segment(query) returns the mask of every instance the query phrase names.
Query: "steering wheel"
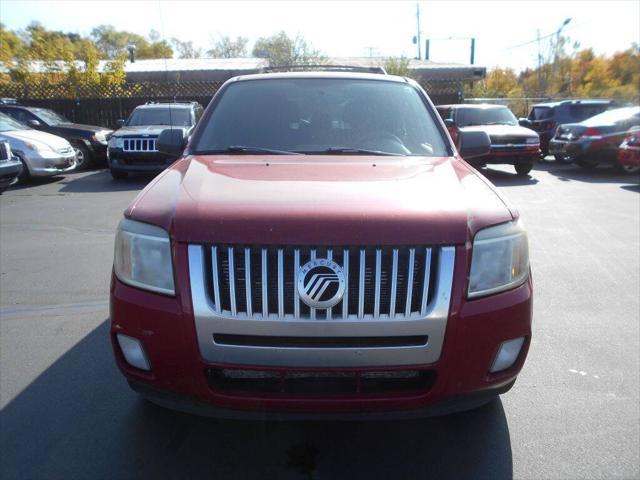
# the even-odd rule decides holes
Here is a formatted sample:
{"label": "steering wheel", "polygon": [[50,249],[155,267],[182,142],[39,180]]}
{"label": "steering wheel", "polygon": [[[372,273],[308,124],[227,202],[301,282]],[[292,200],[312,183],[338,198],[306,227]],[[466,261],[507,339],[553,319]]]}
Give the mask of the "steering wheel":
{"label": "steering wheel", "polygon": [[392,133],[387,131],[373,131],[365,134],[357,139],[356,144],[363,144],[368,148],[385,151],[389,151],[390,153],[411,154],[411,151],[407,148],[399,137]]}

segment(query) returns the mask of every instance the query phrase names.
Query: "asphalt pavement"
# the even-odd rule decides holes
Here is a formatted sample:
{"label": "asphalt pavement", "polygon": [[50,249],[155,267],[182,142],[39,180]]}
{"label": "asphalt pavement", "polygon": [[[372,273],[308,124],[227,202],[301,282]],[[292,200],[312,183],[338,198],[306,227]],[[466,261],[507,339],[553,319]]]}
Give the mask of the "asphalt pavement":
{"label": "asphalt pavement", "polygon": [[106,170],[90,171],[13,188],[0,196],[0,477],[8,479],[234,478],[279,479],[550,478],[639,478],[640,462],[640,177],[620,175],[607,167],[588,172],[572,167],[543,161],[528,177],[517,177],[508,166],[482,170],[520,210],[529,231],[535,292],[533,339],[528,360],[514,388],[502,398],[478,410],[457,415],[418,421],[380,422],[251,422],[207,419],[173,412],[148,404],[131,392],[113,362],[108,336],[108,291],[115,229],[124,209],[151,177],[114,182]]}

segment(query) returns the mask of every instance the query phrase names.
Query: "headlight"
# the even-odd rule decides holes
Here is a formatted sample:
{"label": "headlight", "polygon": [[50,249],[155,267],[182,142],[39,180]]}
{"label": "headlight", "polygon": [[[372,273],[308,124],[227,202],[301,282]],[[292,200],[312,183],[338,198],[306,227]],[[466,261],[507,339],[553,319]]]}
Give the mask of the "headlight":
{"label": "headlight", "polygon": [[539,144],[539,139],[535,137],[530,137],[525,140],[526,144]]}
{"label": "headlight", "polygon": [[25,142],[25,145],[31,150],[41,152],[48,152],[52,151],[51,146],[50,148],[47,144],[36,142]]}
{"label": "headlight", "polygon": [[521,221],[501,224],[481,230],[474,237],[468,294],[468,298],[473,298],[496,293],[510,289],[520,285],[526,281],[529,271],[528,242],[526,232]]}
{"label": "headlight", "polygon": [[108,143],[108,146],[112,148],[117,148],[122,149],[124,145],[124,141],[123,138],[117,137],[111,137]]}
{"label": "headlight", "polygon": [[93,140],[102,143],[106,143],[107,141],[107,135],[111,132],[109,131],[97,131],[92,137]]}
{"label": "headlight", "polygon": [[114,270],[117,277],[122,282],[139,288],[170,295],[175,295],[170,241],[167,232],[159,227],[127,219],[122,219],[118,227],[115,244]]}

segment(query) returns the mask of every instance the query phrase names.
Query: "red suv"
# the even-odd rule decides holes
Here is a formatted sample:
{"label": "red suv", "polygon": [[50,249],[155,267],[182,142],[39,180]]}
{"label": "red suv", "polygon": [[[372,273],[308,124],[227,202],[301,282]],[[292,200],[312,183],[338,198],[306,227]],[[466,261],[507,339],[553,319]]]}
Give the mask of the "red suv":
{"label": "red suv", "polygon": [[[497,193],[490,183],[462,160],[429,98],[416,82],[400,77],[353,72],[261,73],[228,80],[213,98],[187,144],[181,129],[164,129],[158,140],[159,150],[182,157],[150,183],[129,206],[117,230],[111,294],[111,337],[117,364],[133,389],[160,405],[190,412],[224,417],[261,418],[270,413],[278,418],[366,418],[427,416],[477,407],[511,388],[525,360],[531,338],[532,292],[526,233],[517,211]],[[491,144],[485,132],[460,132],[460,153],[469,157],[486,155]]]}

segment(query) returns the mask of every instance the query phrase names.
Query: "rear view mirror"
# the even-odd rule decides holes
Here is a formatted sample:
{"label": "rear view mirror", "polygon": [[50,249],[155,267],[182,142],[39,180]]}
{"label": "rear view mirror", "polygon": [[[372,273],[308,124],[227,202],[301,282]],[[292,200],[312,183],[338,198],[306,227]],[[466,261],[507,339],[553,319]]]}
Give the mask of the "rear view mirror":
{"label": "rear view mirror", "polygon": [[160,134],[157,141],[157,149],[161,152],[173,156],[180,156],[183,152],[187,142],[186,141],[184,129],[177,129],[173,128],[163,130]]}
{"label": "rear view mirror", "polygon": [[525,117],[521,117],[520,119],[519,117],[519,125],[525,127],[529,128],[532,124],[530,120],[529,119]]}
{"label": "rear view mirror", "polygon": [[41,122],[37,120],[33,119],[29,120],[27,122],[28,125],[34,128],[40,127],[41,126]]}
{"label": "rear view mirror", "polygon": [[458,138],[459,152],[463,159],[467,159],[484,156],[490,153],[491,142],[487,133],[483,131],[460,131]]}

